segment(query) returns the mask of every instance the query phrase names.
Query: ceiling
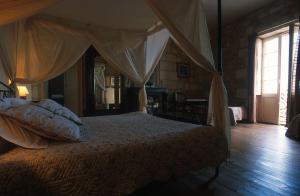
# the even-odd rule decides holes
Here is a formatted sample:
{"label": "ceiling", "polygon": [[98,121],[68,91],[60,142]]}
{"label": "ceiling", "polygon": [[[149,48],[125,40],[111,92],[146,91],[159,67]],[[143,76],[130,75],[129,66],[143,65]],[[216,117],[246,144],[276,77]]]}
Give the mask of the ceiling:
{"label": "ceiling", "polygon": [[105,27],[125,29],[147,29],[153,25],[158,20],[144,0],[63,0],[47,9],[44,13],[58,17],[70,19],[87,24],[97,25]]}
{"label": "ceiling", "polygon": [[[71,0],[63,0],[44,11],[44,13],[58,17],[69,19],[88,24],[103,26],[111,28],[134,29],[146,29],[152,26],[158,20],[144,0]],[[225,24],[229,23],[249,13],[258,9],[275,0],[222,0],[223,18]],[[207,16],[208,24],[213,29],[217,23],[217,0],[203,0]]]}
{"label": "ceiling", "polygon": [[[274,1],[275,0],[222,0],[222,12],[223,24],[227,24],[236,20],[260,8]],[[211,28],[214,28],[217,24],[217,10],[218,0],[203,0],[206,12],[208,24]]]}

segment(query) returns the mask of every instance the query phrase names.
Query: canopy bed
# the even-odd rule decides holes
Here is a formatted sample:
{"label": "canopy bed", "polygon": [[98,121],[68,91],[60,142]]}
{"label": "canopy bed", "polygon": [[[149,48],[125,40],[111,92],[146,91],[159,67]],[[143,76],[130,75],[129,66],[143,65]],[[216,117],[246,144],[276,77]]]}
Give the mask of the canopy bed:
{"label": "canopy bed", "polygon": [[58,142],[51,142],[46,149],[39,150],[25,149],[20,147],[14,148],[0,156],[0,194],[25,195],[40,195],[46,193],[50,195],[123,195],[131,193],[135,190],[153,181],[165,181],[172,177],[183,175],[192,170],[208,167],[217,167],[227,158],[227,144],[225,136],[220,134],[215,128],[162,119],[141,112],[119,115],[81,118],[85,126],[82,132],[82,142],[78,143]]}
{"label": "canopy bed", "polygon": [[[105,5],[110,5],[111,1],[105,0],[99,1],[91,0],[83,6],[80,0],[67,0],[63,1],[53,0],[22,0],[18,1],[7,1],[0,8],[0,66],[3,66],[11,82],[10,87],[15,88],[16,83],[33,84],[49,80],[59,75],[72,66],[92,44],[103,58],[123,74],[127,76],[140,87],[139,96],[140,112],[114,116],[91,117],[79,119],[81,139],[70,142],[53,142],[60,133],[56,133],[47,138],[52,141],[43,140],[45,135],[39,135],[47,148],[35,150],[17,147],[0,156],[0,192],[4,194],[10,193],[17,194],[23,193],[32,194],[48,193],[55,195],[121,195],[128,194],[140,187],[154,180],[162,180],[187,173],[189,171],[205,167],[217,167],[229,156],[230,132],[226,90],[219,72],[221,71],[221,59],[220,57],[218,70],[214,63],[202,0],[181,0],[176,2],[169,0],[147,0],[143,1],[129,0],[135,8],[126,7],[126,1],[113,2],[131,13],[134,10],[140,10],[141,16],[132,16],[124,11],[128,23],[110,13],[111,20],[122,21],[112,27],[107,27],[107,17],[103,20],[98,14],[102,14],[96,8]],[[145,113],[146,97],[145,85],[160,59],[169,38],[173,39],[182,50],[198,65],[213,75],[209,100],[208,123],[212,126],[202,126],[156,118]],[[75,127],[78,134],[79,129],[73,120],[55,112],[65,110],[48,110],[38,103],[26,103],[15,106],[5,106],[0,115],[0,120],[18,123],[5,127],[0,127],[0,131],[6,131],[12,127],[24,128],[26,134],[38,135],[39,131],[29,123],[24,125],[22,120],[28,120],[21,111],[28,111],[27,107],[42,113],[47,114],[72,125],[66,128]],[[90,12],[93,17],[84,17]],[[85,7],[85,12],[77,11]],[[15,108],[19,113],[12,112]],[[133,18],[137,21],[130,22]]]}

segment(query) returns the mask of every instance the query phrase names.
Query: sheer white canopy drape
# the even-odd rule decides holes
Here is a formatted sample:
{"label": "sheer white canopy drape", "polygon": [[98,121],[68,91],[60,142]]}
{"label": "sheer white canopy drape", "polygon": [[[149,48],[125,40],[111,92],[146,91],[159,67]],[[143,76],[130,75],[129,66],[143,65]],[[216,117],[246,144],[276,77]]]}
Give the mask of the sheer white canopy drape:
{"label": "sheer white canopy drape", "polygon": [[73,66],[80,57],[86,50],[90,44],[85,38],[84,32],[74,28],[74,29],[45,20],[29,20],[20,21],[14,24],[8,25],[0,28],[0,33],[1,37],[0,42],[0,56],[3,64],[6,69],[11,81],[15,82],[33,84],[49,80],[61,74]]}
{"label": "sheer white canopy drape", "polygon": [[17,51],[17,47],[18,41],[17,43],[18,38],[17,31],[18,25],[16,24],[10,24],[12,25],[8,25],[0,27],[0,66],[1,66],[5,69],[6,74],[13,84],[15,82],[16,74]]}
{"label": "sheer white canopy drape", "polygon": [[56,23],[48,20],[38,19],[30,19],[22,22],[23,28],[18,33],[23,35],[19,36],[18,45],[19,47],[17,53],[17,70],[16,74],[17,82],[24,83],[40,83],[51,79],[63,73],[73,66],[84,53],[90,45],[89,41],[86,38],[86,33],[80,28],[74,26],[70,27],[68,25]]}
{"label": "sheer white canopy drape", "polygon": [[208,119],[213,125],[226,134],[226,135],[230,143],[230,129],[227,99],[227,93],[222,79],[214,65],[214,62],[211,48],[209,34],[206,22],[205,12],[203,8],[202,1],[198,0],[194,0],[176,1],[176,3],[171,0],[147,0],[150,6],[163,23],[168,29],[173,39],[184,52],[198,65],[209,72],[213,74],[213,80],[211,85],[209,105]]}
{"label": "sheer white canopy drape", "polygon": [[147,98],[145,90],[145,84],[148,80],[160,59],[169,38],[169,32],[165,29],[163,29],[150,35],[145,32],[111,31],[107,31],[103,29],[92,29],[90,34],[91,36],[91,41],[95,47],[103,57],[113,64],[116,68],[125,74],[130,78],[138,85],[140,86],[139,100],[140,106],[140,111],[146,111]]}
{"label": "sheer white canopy drape", "polygon": [[160,59],[169,38],[169,33],[165,28],[149,35],[146,30],[137,32],[121,30],[112,30],[95,27],[90,27],[78,24],[68,24],[51,19],[41,17],[27,19],[8,26],[0,27],[0,34],[3,39],[0,40],[1,59],[12,81],[31,84],[38,83],[49,80],[63,73],[76,63],[91,44],[95,47],[103,57],[119,70],[130,78],[141,88],[139,97],[140,105],[140,111],[145,111],[147,100],[144,86]]}

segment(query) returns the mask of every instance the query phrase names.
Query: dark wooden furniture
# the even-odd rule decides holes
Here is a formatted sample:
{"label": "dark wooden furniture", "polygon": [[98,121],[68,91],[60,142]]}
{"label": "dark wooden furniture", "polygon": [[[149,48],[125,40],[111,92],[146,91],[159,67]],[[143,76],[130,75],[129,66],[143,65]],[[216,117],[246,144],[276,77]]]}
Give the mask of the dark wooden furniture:
{"label": "dark wooden furniture", "polygon": [[53,100],[62,105],[64,105],[64,74],[61,75],[51,80],[49,80],[48,85],[48,97]]}
{"label": "dark wooden furniture", "polygon": [[135,112],[139,110],[139,98],[138,100],[139,92],[139,88],[135,87],[131,87],[129,88],[124,88],[122,89],[121,104],[121,112],[124,113]]}
{"label": "dark wooden furniture", "polygon": [[199,123],[205,125],[207,124],[208,106],[208,100],[206,99],[186,99],[184,102],[185,107],[187,112],[190,112],[193,116],[194,120],[195,120]]}
{"label": "dark wooden furniture", "polygon": [[91,116],[96,115],[97,111],[95,109],[95,105],[94,86],[94,58],[100,55],[99,54],[93,47],[90,47],[83,56],[83,65],[84,63],[83,70],[83,87],[84,85],[83,92],[84,96],[83,94],[84,105],[83,112],[84,116]]}
{"label": "dark wooden furniture", "polygon": [[158,116],[161,114],[164,114],[167,110],[166,103],[167,105],[167,89],[165,88],[156,88],[150,87],[152,88],[146,88],[148,102],[147,111],[150,114]]}
{"label": "dark wooden furniture", "polygon": [[175,103],[175,109],[170,110],[165,113],[160,115],[160,117],[169,119],[179,121],[187,122],[196,124],[207,125],[208,104],[208,100],[202,99],[204,100],[201,99],[197,100],[189,100],[177,103]]}

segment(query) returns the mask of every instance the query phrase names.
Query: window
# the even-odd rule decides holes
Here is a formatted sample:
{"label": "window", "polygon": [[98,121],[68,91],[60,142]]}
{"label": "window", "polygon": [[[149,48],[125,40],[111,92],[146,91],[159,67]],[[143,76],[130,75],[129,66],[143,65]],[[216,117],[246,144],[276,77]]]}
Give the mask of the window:
{"label": "window", "polygon": [[278,77],[279,57],[279,37],[273,37],[267,39],[263,41],[263,56],[262,77],[262,93],[265,94],[277,94],[278,90],[278,84],[277,86]]}
{"label": "window", "polygon": [[289,27],[284,27],[284,28],[262,35],[257,39],[256,46],[256,64],[255,89],[256,95],[261,95],[258,98],[260,118],[260,122],[266,122],[278,124],[285,124],[286,120],[287,104],[288,91],[289,81],[289,70],[290,40]]}

